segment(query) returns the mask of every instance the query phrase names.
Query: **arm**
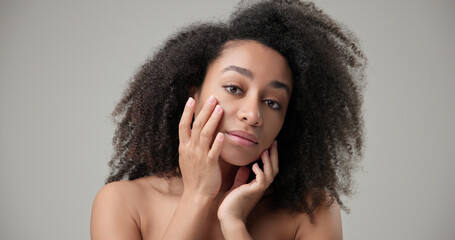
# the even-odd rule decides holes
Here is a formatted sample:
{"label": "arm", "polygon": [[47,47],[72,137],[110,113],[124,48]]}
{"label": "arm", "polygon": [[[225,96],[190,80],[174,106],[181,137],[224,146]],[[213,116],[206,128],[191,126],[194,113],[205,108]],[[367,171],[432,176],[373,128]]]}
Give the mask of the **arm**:
{"label": "arm", "polygon": [[208,219],[209,207],[211,203],[211,199],[198,195],[183,194],[181,199],[167,228],[163,239],[204,239],[202,234],[206,231],[208,223],[207,221]]}
{"label": "arm", "polygon": [[222,114],[222,109],[218,105],[216,108],[216,99],[212,98],[204,106],[196,118],[191,129],[192,116],[195,109],[195,102],[191,97],[187,103],[183,112],[179,126],[179,162],[184,188],[182,196],[171,220],[167,228],[163,239],[175,240],[188,239],[205,239],[203,234],[207,232],[210,208],[214,199],[218,193],[221,185],[221,172],[218,160],[224,138],[223,133],[218,133],[213,143],[211,149],[210,147],[215,131]]}
{"label": "arm", "polygon": [[247,230],[244,222],[240,220],[232,220],[230,221],[222,221],[221,224],[222,232],[226,240],[253,240],[253,239],[250,235]]}
{"label": "arm", "polygon": [[92,207],[91,226],[91,240],[116,240],[125,239],[138,240],[142,239],[141,236],[140,229],[136,220],[138,217],[135,210],[125,197],[131,194],[126,182],[115,182],[106,185],[100,190],[95,199]]}

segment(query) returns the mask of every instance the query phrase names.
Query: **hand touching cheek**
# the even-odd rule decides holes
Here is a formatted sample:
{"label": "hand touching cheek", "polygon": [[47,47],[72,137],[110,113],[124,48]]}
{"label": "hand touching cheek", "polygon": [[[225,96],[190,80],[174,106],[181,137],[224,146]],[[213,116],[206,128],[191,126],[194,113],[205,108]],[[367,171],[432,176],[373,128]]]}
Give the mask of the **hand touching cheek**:
{"label": "hand touching cheek", "polygon": [[270,185],[278,172],[278,159],[277,144],[275,140],[271,147],[261,154],[261,158],[263,163],[263,172],[260,168],[257,163],[253,165],[252,169],[256,176],[256,178],[250,183],[246,184],[250,171],[247,166],[241,167],[238,171],[233,186],[221,204],[218,210],[218,218],[222,224],[230,224],[231,221],[241,221],[245,223],[247,217],[253,208],[261,198],[266,190]]}

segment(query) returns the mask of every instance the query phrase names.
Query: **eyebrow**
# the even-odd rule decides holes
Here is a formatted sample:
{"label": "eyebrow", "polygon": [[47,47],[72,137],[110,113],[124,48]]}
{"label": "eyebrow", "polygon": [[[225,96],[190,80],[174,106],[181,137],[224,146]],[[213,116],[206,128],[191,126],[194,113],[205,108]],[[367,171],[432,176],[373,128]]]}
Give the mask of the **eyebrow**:
{"label": "eyebrow", "polygon": [[[234,71],[242,75],[247,77],[252,80],[254,79],[254,74],[248,69],[233,65],[231,65],[221,70],[221,74],[222,73],[229,71]],[[275,80],[271,82],[270,81],[269,86],[270,86],[277,89],[284,89],[289,96],[291,93],[289,86],[279,81]]]}
{"label": "eyebrow", "polygon": [[289,97],[291,94],[291,92],[289,87],[285,84],[281,82],[275,80],[273,81],[269,84],[269,85],[273,87],[274,88],[280,89],[284,89],[288,95]]}
{"label": "eyebrow", "polygon": [[255,78],[254,77],[253,73],[248,69],[233,65],[231,65],[221,70],[221,74],[222,73],[229,71],[234,71],[240,73],[240,74],[245,76],[251,79]]}

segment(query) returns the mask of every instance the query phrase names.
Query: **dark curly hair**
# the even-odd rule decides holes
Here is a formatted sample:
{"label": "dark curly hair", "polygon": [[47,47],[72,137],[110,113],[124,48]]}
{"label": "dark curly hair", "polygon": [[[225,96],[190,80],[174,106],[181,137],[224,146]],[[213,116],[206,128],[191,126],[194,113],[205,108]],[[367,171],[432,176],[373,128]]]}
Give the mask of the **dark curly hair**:
{"label": "dark curly hair", "polygon": [[[221,53],[226,42],[232,40],[254,40],[275,50],[285,57],[291,70],[293,78],[293,91],[283,126],[277,138],[279,155],[279,172],[269,189],[275,208],[308,213],[312,220],[315,208],[326,202],[330,205],[336,200],[343,210],[349,211],[340,198],[352,195],[352,173],[358,166],[362,156],[363,134],[362,104],[366,59],[355,36],[347,29],[335,21],[310,2],[280,0],[276,1],[242,2],[227,22],[203,23],[187,26],[168,40],[151,59],[147,60],[132,80],[112,114],[117,127],[113,140],[115,152],[109,164],[111,171],[106,183],[123,179],[131,180],[150,175],[165,177],[179,176],[178,151],[178,124],[191,88],[201,86],[208,67]],[[312,201],[305,201],[308,196]]]}

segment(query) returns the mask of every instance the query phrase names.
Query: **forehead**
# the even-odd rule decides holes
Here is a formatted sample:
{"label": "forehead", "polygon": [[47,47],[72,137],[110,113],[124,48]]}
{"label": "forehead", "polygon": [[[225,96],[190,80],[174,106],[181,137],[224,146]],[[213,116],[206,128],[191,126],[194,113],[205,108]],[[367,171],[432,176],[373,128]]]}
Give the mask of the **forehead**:
{"label": "forehead", "polygon": [[219,57],[209,66],[208,73],[219,75],[228,74],[232,74],[231,71],[227,71],[225,70],[231,66],[236,66],[251,71],[251,79],[258,81],[258,80],[271,81],[279,81],[284,83],[291,87],[292,87],[292,76],[291,71],[284,57],[279,53],[273,49],[255,41],[249,40],[237,40],[235,41],[230,41],[225,44]]}

